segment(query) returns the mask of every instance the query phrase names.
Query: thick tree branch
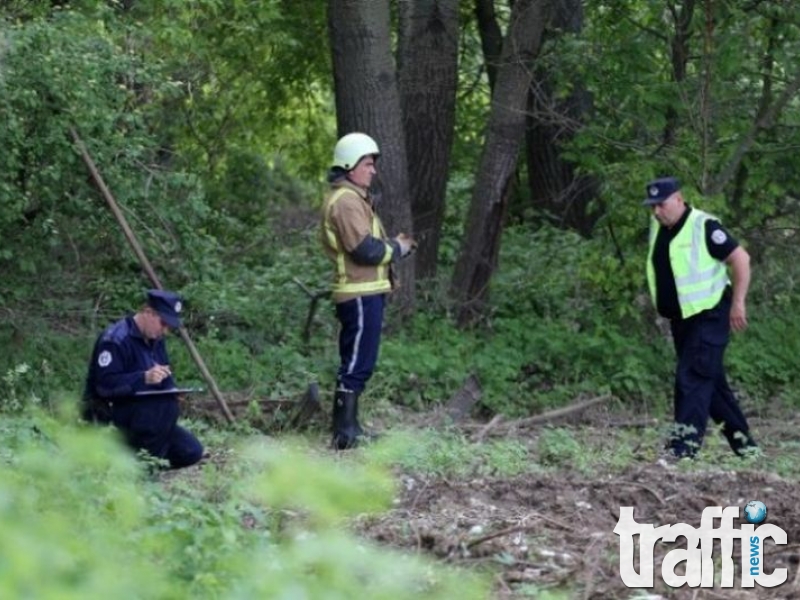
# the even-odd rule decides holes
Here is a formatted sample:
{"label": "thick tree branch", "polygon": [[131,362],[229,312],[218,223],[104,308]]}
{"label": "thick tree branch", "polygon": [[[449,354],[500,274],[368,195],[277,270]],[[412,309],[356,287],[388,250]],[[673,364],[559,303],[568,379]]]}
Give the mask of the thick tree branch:
{"label": "thick tree branch", "polygon": [[790,83],[775,101],[753,124],[747,133],[743,137],[728,163],[702,192],[706,195],[714,195],[720,193],[724,187],[734,176],[739,166],[754,144],[759,133],[764,130],[771,128],[782,110],[797,93],[800,88],[800,71],[798,71]]}

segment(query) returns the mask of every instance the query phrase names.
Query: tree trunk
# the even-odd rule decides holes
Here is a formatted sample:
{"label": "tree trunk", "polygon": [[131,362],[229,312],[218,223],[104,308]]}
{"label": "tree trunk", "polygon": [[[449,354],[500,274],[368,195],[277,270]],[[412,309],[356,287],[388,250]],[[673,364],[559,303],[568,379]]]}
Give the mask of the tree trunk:
{"label": "tree trunk", "polygon": [[489,82],[490,90],[493,91],[496,84],[498,64],[502,50],[503,39],[501,30],[497,20],[494,5],[494,0],[475,0],[475,12],[481,44]]}
{"label": "tree trunk", "polygon": [[457,80],[459,24],[458,0],[419,0],[400,3],[400,29],[398,59],[401,102],[407,155],[409,159],[409,183],[414,233],[419,245],[416,255],[416,274],[419,279],[436,276],[439,243],[445,208],[445,196],[454,127]]}
{"label": "tree trunk", "polygon": [[[350,132],[361,131],[373,137],[382,151],[373,191],[378,212],[389,234],[394,235],[401,231],[413,233],[411,210],[409,199],[408,171],[396,71],[391,49],[389,0],[330,0],[328,18],[333,65],[338,132],[340,136]],[[398,276],[403,284],[394,296],[404,313],[413,310],[415,275],[414,260],[406,260],[398,263]]]}
{"label": "tree trunk", "polygon": [[[675,22],[675,35],[670,39],[672,74],[673,80],[677,83],[682,83],[686,78],[686,71],[690,53],[691,22],[694,14],[695,0],[685,0],[681,3],[672,4],[670,8]],[[663,135],[663,147],[668,148],[675,145],[680,118],[677,112],[673,107],[668,107],[666,114],[666,123]]]}
{"label": "tree trunk", "polygon": [[532,78],[533,61],[540,47],[543,28],[548,16],[550,0],[517,0],[512,9],[509,28],[504,43],[501,63],[493,96],[491,112],[477,178],[470,205],[465,236],[456,265],[450,292],[459,305],[457,320],[460,326],[468,325],[480,314],[490,280],[496,267],[507,203],[507,190],[516,166],[519,149],[524,135],[526,102]]}
{"label": "tree trunk", "polygon": [[[577,81],[573,86],[573,92],[562,101],[558,100],[553,92],[551,78],[555,75],[544,69],[538,69],[530,94],[530,112],[526,137],[528,180],[533,206],[541,217],[560,227],[573,229],[588,238],[600,213],[589,213],[588,207],[598,194],[598,183],[594,177],[576,175],[574,164],[561,158],[561,146],[571,140],[591,110],[592,103],[590,93]],[[552,26],[555,31],[576,34],[582,30],[583,16],[581,0],[560,0],[553,15]]]}

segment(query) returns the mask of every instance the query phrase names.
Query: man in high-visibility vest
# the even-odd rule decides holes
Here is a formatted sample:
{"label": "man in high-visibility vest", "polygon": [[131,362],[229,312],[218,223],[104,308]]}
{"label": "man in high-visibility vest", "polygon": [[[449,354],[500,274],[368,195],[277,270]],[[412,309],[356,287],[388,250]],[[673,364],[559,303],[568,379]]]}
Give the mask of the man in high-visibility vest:
{"label": "man in high-visibility vest", "polygon": [[750,256],[715,217],[690,206],[684,201],[678,179],[666,176],[647,183],[645,204],[652,212],[647,270],[649,290],[658,313],[669,320],[677,358],[674,393],[675,430],[670,439],[671,452],[678,457],[694,457],[701,446],[709,417],[723,425],[722,431],[734,452],[741,455],[756,447],[745,418],[727,381],[723,361],[731,330],[742,331],[747,329],[746,300],[750,279]]}
{"label": "man in high-visibility vest", "polygon": [[415,246],[414,238],[402,233],[393,238],[388,238],[376,213],[369,189],[376,172],[376,163],[380,153],[376,141],[364,133],[350,133],[341,138],[335,146],[332,167],[328,175],[330,188],[322,207],[322,242],[325,252],[335,265],[334,283],[332,289],[337,318],[340,322],[339,347],[340,359],[333,405],[333,448],[342,450],[354,447],[367,436],[358,421],[358,400],[373,372],[378,356],[386,296],[392,289],[391,267],[394,262],[409,255]]}

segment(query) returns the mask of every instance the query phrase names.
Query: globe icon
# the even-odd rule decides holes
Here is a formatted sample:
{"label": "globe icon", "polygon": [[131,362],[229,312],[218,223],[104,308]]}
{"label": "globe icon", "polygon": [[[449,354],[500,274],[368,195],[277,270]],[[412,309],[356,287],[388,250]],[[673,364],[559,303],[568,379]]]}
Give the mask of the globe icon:
{"label": "globe icon", "polygon": [[752,524],[760,524],[766,519],[767,513],[767,507],[763,502],[756,500],[748,502],[744,509],[745,517],[748,522]]}

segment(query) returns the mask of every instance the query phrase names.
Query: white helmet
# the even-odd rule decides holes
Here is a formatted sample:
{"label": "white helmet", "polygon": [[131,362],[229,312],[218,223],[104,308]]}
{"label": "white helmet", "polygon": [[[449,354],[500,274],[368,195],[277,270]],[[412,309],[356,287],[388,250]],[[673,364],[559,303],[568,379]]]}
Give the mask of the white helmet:
{"label": "white helmet", "polygon": [[379,156],[380,152],[377,144],[374,139],[363,133],[349,133],[338,140],[334,150],[333,167],[338,167],[348,171],[353,169],[363,157],[370,155]]}

